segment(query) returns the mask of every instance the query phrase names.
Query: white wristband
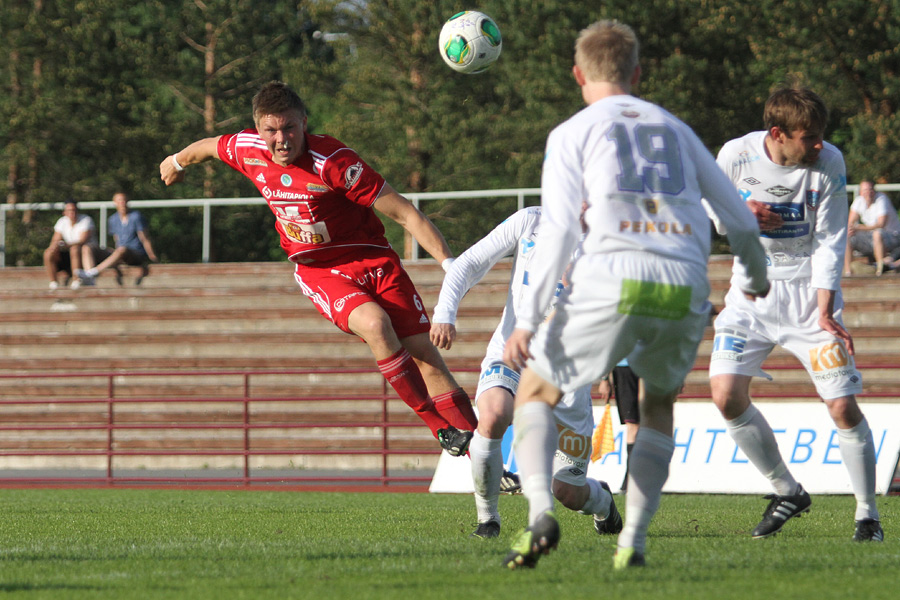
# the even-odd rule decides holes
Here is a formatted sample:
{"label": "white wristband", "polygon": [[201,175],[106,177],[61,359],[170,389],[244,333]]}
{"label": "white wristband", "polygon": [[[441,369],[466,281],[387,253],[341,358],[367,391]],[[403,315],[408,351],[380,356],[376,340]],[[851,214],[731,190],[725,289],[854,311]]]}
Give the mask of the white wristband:
{"label": "white wristband", "polygon": [[447,258],[442,261],[441,266],[445,273],[449,271],[454,261],[454,258]]}
{"label": "white wristband", "polygon": [[176,157],[177,153],[174,153],[171,157],[171,161],[177,172],[180,172],[184,171],[184,167],[179,164]]}

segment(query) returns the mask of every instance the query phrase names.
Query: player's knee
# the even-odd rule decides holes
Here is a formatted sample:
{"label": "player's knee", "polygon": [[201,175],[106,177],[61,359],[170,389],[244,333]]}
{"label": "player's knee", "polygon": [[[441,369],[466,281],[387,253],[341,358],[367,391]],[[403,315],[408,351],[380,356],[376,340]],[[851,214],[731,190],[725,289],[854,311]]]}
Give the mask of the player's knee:
{"label": "player's knee", "polygon": [[552,492],[554,496],[562,505],[571,510],[578,511],[585,505],[585,499],[581,489],[570,484],[554,479],[552,483]]}
{"label": "player's knee", "polygon": [[841,429],[848,429],[854,427],[860,423],[863,418],[863,414],[854,396],[850,395],[843,397],[826,401],[829,413],[836,425]]}
{"label": "player's knee", "polygon": [[479,405],[479,413],[478,430],[481,435],[493,439],[498,439],[502,438],[510,424],[512,419],[510,414],[506,414],[502,409],[498,410],[493,407],[484,410]]}

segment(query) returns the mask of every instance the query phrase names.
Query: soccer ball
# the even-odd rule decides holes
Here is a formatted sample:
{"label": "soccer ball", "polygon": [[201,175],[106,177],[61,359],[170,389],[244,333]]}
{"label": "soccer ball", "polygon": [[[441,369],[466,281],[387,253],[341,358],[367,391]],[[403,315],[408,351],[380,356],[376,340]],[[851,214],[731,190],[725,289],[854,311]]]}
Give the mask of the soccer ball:
{"label": "soccer ball", "polygon": [[466,74],[473,74],[483,72],[499,57],[502,47],[502,41],[499,28],[493,20],[483,13],[476,11],[463,11],[453,16],[443,25],[439,38],[439,51],[444,62],[454,70]]}

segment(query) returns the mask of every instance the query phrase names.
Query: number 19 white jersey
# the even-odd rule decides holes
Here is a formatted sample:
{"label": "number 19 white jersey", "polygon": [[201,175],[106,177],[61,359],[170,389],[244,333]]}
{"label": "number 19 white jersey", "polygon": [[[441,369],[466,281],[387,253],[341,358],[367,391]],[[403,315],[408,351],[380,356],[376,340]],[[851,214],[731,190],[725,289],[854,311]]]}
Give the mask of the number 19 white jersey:
{"label": "number 19 white jersey", "polygon": [[701,198],[706,198],[719,219],[728,227],[730,242],[736,253],[747,258],[748,269],[740,286],[747,291],[762,291],[766,286],[764,260],[755,219],[742,202],[730,180],[722,173],[709,151],[688,126],[662,108],[629,95],[607,97],[588,106],[554,129],[548,138],[542,181],[542,217],[541,250],[535,258],[535,295],[521,306],[517,326],[534,332],[540,322],[578,239],[578,222],[584,200],[589,205],[585,214],[587,233],[583,246],[586,260],[590,255],[640,251],[702,268],[705,273],[710,247],[710,226]]}

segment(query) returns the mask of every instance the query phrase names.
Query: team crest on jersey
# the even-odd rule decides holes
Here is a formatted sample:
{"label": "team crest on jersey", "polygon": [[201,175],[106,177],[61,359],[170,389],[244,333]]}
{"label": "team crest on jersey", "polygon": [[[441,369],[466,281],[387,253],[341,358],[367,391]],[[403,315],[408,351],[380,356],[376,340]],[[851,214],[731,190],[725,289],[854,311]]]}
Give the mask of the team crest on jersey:
{"label": "team crest on jersey", "polygon": [[345,188],[350,189],[357,183],[363,172],[363,166],[361,162],[357,162],[357,163],[347,168],[345,172]]}
{"label": "team crest on jersey", "polygon": [[248,157],[244,157],[243,160],[244,164],[248,165],[259,166],[266,166],[266,162],[261,159]]}
{"label": "team crest on jersey", "polygon": [[286,187],[289,187],[292,183],[292,178],[287,174],[282,174],[280,180],[281,184]]}
{"label": "team crest on jersey", "polygon": [[314,192],[325,192],[329,191],[328,186],[321,184],[312,183],[308,183],[306,187],[307,191]]}
{"label": "team crest on jersey", "polygon": [[806,203],[807,207],[811,210],[816,210],[819,204],[820,200],[820,194],[818,190],[807,190],[806,195]]}

